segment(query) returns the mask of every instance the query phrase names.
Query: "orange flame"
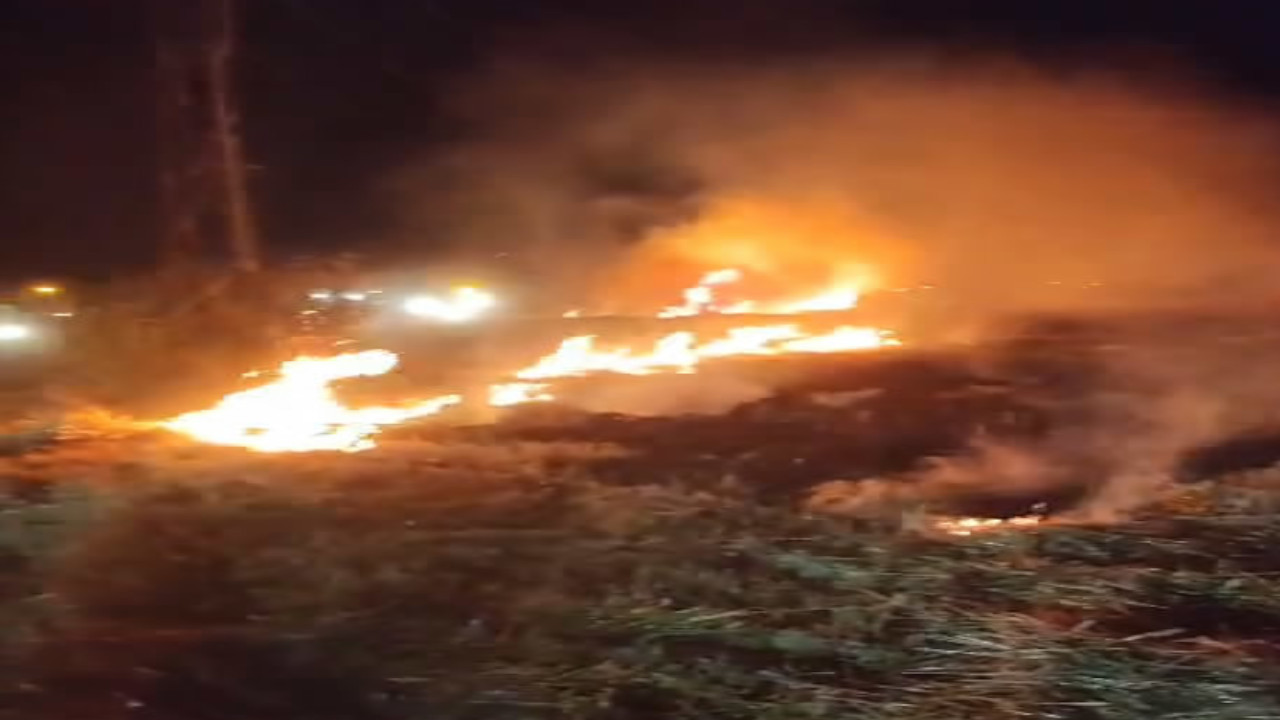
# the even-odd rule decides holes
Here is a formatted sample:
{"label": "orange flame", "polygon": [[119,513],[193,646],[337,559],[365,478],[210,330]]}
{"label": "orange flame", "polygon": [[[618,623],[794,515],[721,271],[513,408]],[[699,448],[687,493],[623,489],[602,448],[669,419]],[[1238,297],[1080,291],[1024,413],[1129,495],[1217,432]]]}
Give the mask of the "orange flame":
{"label": "orange flame", "polygon": [[[276,381],[226,396],[214,407],[161,422],[161,426],[209,444],[237,446],[261,452],[358,451],[375,447],[372,437],[384,426],[432,415],[463,401],[460,395],[446,395],[400,407],[347,408],[333,394],[332,383],[341,379],[382,375],[397,366],[397,355],[382,349],[323,358],[304,357],[281,364]],[[901,345],[891,332],[868,327],[842,326],[824,333],[808,333],[792,322],[774,325],[735,327],[722,336],[702,343],[692,331],[675,332],[658,339],[651,348],[638,350],[629,347],[599,348],[593,335],[567,338],[554,351],[514,374],[514,381],[491,384],[487,390],[487,404],[498,408],[556,399],[547,381],[597,373],[644,375],[659,373],[694,373],[704,360],[729,357],[860,351]],[[703,313],[755,312],[753,303],[746,302],[721,308],[716,305],[713,288],[740,280],[741,272],[728,268],[706,274],[697,286],[685,292],[685,304],[668,308],[659,315],[669,317]],[[857,304],[857,291],[851,287],[838,287],[810,298],[769,306],[773,312],[788,313],[850,308]]]}
{"label": "orange flame", "polygon": [[736,283],[742,280],[744,274],[736,268],[725,268],[706,273],[696,285],[683,291],[684,302],[679,305],[669,306],[659,311],[658,317],[665,318],[686,317],[709,313],[724,314],[792,314],[810,312],[848,310],[858,306],[859,290],[854,284],[838,284],[816,295],[782,302],[760,303],[752,301],[739,301],[725,305],[719,304],[715,288]]}
{"label": "orange flame", "polygon": [[280,378],[275,382],[226,396],[212,408],[182,415],[163,422],[161,426],[212,444],[242,447],[262,452],[289,452],[326,450],[357,451],[374,447],[371,437],[380,427],[434,414],[461,401],[459,396],[447,395],[416,403],[407,407],[385,407],[347,408],[333,394],[332,383],[340,379],[381,375],[392,369],[399,362],[396,354],[382,350],[372,350],[323,358],[300,358],[283,363],[279,369]]}
{"label": "orange flame", "polygon": [[497,408],[514,406],[527,403],[553,400],[554,396],[547,391],[548,386],[544,383],[524,382],[493,384],[489,389],[489,405]]}
{"label": "orange flame", "polygon": [[663,337],[648,352],[638,352],[627,347],[597,349],[594,336],[579,336],[564,340],[558,349],[515,375],[522,380],[542,380],[598,373],[645,375],[662,372],[691,373],[703,360],[736,356],[850,352],[896,346],[901,344],[890,332],[866,327],[843,326],[824,334],[808,335],[792,324],[731,328],[726,336],[701,344],[693,332],[676,332]]}
{"label": "orange flame", "polygon": [[986,518],[970,517],[941,519],[935,522],[934,527],[939,530],[948,534],[959,536],[969,536],[975,533],[1016,528],[1025,528],[1038,526],[1044,522],[1044,518],[1040,516],[1022,516],[1010,518]]}

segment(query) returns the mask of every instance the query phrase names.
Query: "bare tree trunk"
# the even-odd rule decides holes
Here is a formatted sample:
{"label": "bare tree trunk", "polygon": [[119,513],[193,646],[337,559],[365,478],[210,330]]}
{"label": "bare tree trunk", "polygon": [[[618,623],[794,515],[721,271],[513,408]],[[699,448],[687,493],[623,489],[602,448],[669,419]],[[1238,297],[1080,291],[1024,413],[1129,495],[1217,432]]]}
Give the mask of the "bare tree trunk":
{"label": "bare tree trunk", "polygon": [[214,142],[218,154],[226,205],[226,229],[234,264],[241,272],[257,272],[261,267],[259,240],[251,213],[247,184],[247,175],[238,117],[233,100],[232,63],[235,40],[232,0],[207,0],[210,42],[207,58],[208,81],[212,108]]}
{"label": "bare tree trunk", "polygon": [[192,269],[198,258],[208,250],[210,227],[209,218],[216,195],[208,182],[210,163],[208,132],[209,118],[203,96],[193,84],[194,71],[198,71],[203,81],[200,59],[191,49],[200,47],[201,14],[189,12],[164,0],[153,0],[153,29],[156,45],[156,83],[161,263],[167,273],[181,276]]}

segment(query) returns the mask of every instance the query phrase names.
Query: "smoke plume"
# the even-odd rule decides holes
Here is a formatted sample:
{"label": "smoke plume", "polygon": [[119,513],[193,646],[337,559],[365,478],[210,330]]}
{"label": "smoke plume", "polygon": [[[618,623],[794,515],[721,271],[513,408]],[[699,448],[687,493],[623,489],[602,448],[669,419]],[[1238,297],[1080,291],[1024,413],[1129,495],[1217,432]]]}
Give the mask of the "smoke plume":
{"label": "smoke plume", "polygon": [[972,499],[1025,501],[1051,497],[1065,490],[1077,498],[1070,508],[1058,508],[1061,519],[1106,523],[1124,520],[1153,504],[1185,479],[1188,457],[1202,448],[1262,430],[1274,434],[1280,426],[1280,384],[1275,383],[1270,362],[1258,358],[1280,358],[1280,350],[1256,337],[1241,347],[1190,330],[1182,338],[1148,339],[1112,356],[1092,391],[1072,398],[1059,398],[1054,429],[1042,440],[1015,442],[976,437],[965,453],[928,461],[917,471],[888,481],[840,482],[820,486],[810,499],[812,509],[841,514],[873,516],[923,505],[943,508]]}
{"label": "smoke plume", "polygon": [[[717,64],[620,59],[562,62],[536,57],[508,58],[459,83],[448,106],[466,132],[448,153],[412,165],[397,181],[411,221],[467,247],[520,253],[543,287],[557,288],[561,302],[618,312],[659,307],[707,270],[736,265],[798,291],[836,279],[853,279],[873,289],[934,285],[961,323],[1044,309],[1124,310],[1165,301],[1256,303],[1272,292],[1272,270],[1280,256],[1280,210],[1269,198],[1276,188],[1277,130],[1266,117],[1179,72],[1131,74],[1085,69],[1051,72],[1022,62],[922,52],[907,56],[768,60]],[[1052,484],[1085,474],[1094,487],[1090,513],[1121,513],[1151,496],[1188,448],[1257,421],[1276,393],[1243,362],[1169,354],[1174,342],[1111,366],[1108,384],[1119,392],[1088,397],[1089,416],[1032,450],[981,447],[970,457],[936,470],[924,483]]]}
{"label": "smoke plume", "polygon": [[882,288],[930,283],[954,293],[971,309],[1004,313],[1050,305],[1114,307],[1196,292],[1219,299],[1259,293],[1267,284],[1264,268],[1277,257],[1277,213],[1265,200],[1274,187],[1275,132],[1247,110],[1192,84],[1086,71],[1049,73],[1011,60],[947,60],[923,53],[908,59],[783,61],[736,66],[619,60],[586,68],[532,60],[494,64],[486,75],[460,84],[453,110],[473,131],[449,155],[403,175],[401,187],[420,199],[432,195],[431,212],[438,229],[468,247],[518,248],[543,274],[559,278],[606,310],[665,301],[705,270],[734,264],[800,286],[844,275]]}

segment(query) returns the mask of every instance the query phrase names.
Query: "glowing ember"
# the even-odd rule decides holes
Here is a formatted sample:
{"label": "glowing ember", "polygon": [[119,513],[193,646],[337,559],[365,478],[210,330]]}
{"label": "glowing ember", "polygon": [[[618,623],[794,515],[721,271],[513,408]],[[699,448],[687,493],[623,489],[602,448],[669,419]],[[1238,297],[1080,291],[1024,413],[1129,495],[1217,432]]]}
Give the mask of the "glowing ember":
{"label": "glowing ember", "polygon": [[939,530],[948,534],[959,536],[968,536],[981,532],[1038,526],[1044,522],[1044,518],[1040,516],[1022,516],[1010,518],[981,518],[973,517],[941,519],[935,522],[934,527]]}
{"label": "glowing ember", "polygon": [[331,384],[340,379],[381,375],[392,369],[398,360],[395,354],[380,349],[325,358],[302,358],[283,363],[279,369],[280,378],[268,384],[226,396],[215,406],[207,410],[185,414],[161,423],[163,427],[211,444],[237,446],[263,452],[315,451],[320,450],[357,451],[374,447],[371,437],[383,426],[434,414],[462,400],[456,395],[441,396],[405,407],[347,408],[335,398]]}

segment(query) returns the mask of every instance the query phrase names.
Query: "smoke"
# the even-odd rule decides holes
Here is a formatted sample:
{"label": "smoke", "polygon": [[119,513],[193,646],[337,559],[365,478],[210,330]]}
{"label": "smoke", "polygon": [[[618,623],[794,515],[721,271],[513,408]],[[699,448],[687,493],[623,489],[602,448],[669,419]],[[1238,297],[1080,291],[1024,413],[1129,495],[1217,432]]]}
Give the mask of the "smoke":
{"label": "smoke", "polygon": [[1117,81],[1087,76],[1053,80],[1021,66],[916,68],[890,67],[813,70],[811,82],[794,85],[793,74],[753,81],[744,115],[761,119],[740,133],[716,127],[689,145],[694,164],[716,190],[698,223],[653,236],[647,250],[713,260],[716,256],[755,257],[761,266],[788,269],[822,265],[870,265],[886,284],[936,283],[976,302],[980,298],[1005,307],[1039,302],[1046,282],[1078,287],[1100,283],[1139,293],[1213,283],[1244,272],[1275,251],[1269,242],[1276,218],[1259,218],[1263,195],[1273,187],[1267,150],[1273,139],[1243,117],[1188,94],[1135,89]]}
{"label": "smoke", "polygon": [[618,413],[635,416],[712,415],[722,414],[746,403],[763,399],[773,393],[773,388],[759,381],[740,377],[732,373],[716,372],[693,377],[684,375],[660,375],[643,378],[622,378],[611,382],[607,379],[598,379],[589,392],[581,392],[561,399],[567,404],[589,412]]}
{"label": "smoke", "polygon": [[1123,521],[1177,491],[1189,456],[1197,450],[1260,430],[1280,429],[1280,384],[1275,383],[1269,359],[1280,358],[1280,349],[1257,338],[1239,347],[1191,330],[1180,338],[1153,339],[1135,345],[1107,361],[1095,388],[1077,397],[1058,399],[1056,428],[1044,439],[1017,443],[984,437],[975,438],[965,453],[931,460],[919,470],[891,480],[831,483],[818,488],[808,501],[812,509],[849,515],[876,516],[924,505],[942,509],[974,500],[1023,502],[1070,495],[1073,505],[1057,510],[1063,520],[1105,523]]}
{"label": "smoke", "polygon": [[1222,327],[1199,330],[1188,327],[1177,336],[1150,340],[1110,359],[1100,393],[1079,401],[1089,412],[1079,423],[1054,437],[1045,456],[1060,466],[1080,466],[1079,457],[1092,458],[1094,476],[1088,479],[1091,492],[1075,514],[1091,521],[1116,521],[1151,503],[1178,482],[1189,454],[1206,446],[1263,429],[1280,428],[1280,389],[1271,370],[1280,353],[1272,338],[1257,334],[1235,343]]}
{"label": "smoke", "polygon": [[[665,305],[705,270],[740,266],[796,291],[846,277],[877,289],[934,284],[956,322],[984,322],[1042,309],[1119,311],[1167,301],[1256,303],[1272,292],[1272,270],[1280,256],[1280,210],[1269,198],[1276,188],[1277,130],[1266,117],[1178,71],[1127,73],[1085,68],[1051,72],[1016,60],[919,52],[852,59],[811,58],[708,63],[576,57],[572,64],[536,57],[506,58],[458,84],[448,106],[465,132],[448,153],[411,165],[396,181],[411,226],[449,237],[460,246],[522,253],[531,274],[574,306],[622,312]],[[1015,488],[1082,482],[1092,489],[1083,512],[1094,518],[1125,514],[1158,493],[1187,449],[1260,421],[1279,397],[1256,371],[1258,356],[1233,357],[1228,349],[1191,357],[1177,349],[1196,341],[1179,338],[1111,362],[1102,392],[1081,399],[1081,417],[1033,449],[977,444],[973,453],[924,472],[915,488],[946,493],[971,484]]]}
{"label": "smoke", "polygon": [[736,264],[801,286],[845,275],[884,287],[931,283],[953,292],[972,310],[1004,313],[1056,305],[1132,306],[1169,293],[1249,296],[1266,288],[1262,269],[1277,257],[1276,212],[1266,201],[1274,186],[1274,129],[1250,112],[1190,83],[1096,72],[1050,73],[1014,61],[959,59],[921,53],[909,58],[845,61],[791,59],[736,66],[624,60],[572,67],[527,58],[499,63],[460,86],[452,108],[471,134],[444,157],[401,176],[401,188],[421,199],[430,188],[435,226],[464,246],[518,248],[542,271],[611,310],[663,301],[706,269]]}

